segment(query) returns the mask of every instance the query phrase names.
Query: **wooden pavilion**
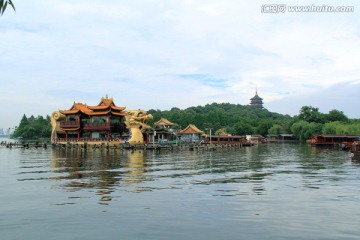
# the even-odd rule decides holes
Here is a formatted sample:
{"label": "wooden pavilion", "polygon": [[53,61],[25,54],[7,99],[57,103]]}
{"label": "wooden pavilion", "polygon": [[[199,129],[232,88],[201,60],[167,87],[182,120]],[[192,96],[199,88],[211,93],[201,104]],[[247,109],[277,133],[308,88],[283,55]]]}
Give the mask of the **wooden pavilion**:
{"label": "wooden pavilion", "polygon": [[204,131],[203,131],[199,129],[194,125],[193,124],[189,124],[185,129],[179,131],[178,134],[178,135],[181,139],[182,140],[187,143],[197,143],[201,142]]}

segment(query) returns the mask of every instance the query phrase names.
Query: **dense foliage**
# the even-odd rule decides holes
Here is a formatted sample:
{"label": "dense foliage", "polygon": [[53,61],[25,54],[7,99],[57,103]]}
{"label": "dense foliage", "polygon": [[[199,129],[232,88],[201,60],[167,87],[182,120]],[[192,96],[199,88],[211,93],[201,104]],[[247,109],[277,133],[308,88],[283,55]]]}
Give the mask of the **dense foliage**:
{"label": "dense foliage", "polygon": [[45,138],[50,138],[51,132],[50,117],[48,116],[45,118],[41,116],[36,117],[32,116],[28,118],[27,118],[25,114],[24,114],[21,120],[19,125],[15,130],[12,136],[14,138],[32,139]]}
{"label": "dense foliage", "polygon": [[319,112],[318,108],[313,107],[309,106],[303,106],[300,110],[299,115],[294,117],[294,122],[290,129],[292,134],[294,134],[299,140],[304,141],[313,135],[322,134],[351,134],[360,135],[360,119],[349,119],[342,111],[334,110],[328,111],[330,112],[326,114]]}
{"label": "dense foliage", "polygon": [[332,110],[325,114],[320,112],[317,107],[307,106],[303,106],[300,110],[299,115],[292,117],[271,112],[265,109],[259,109],[248,106],[238,105],[227,103],[215,103],[202,106],[192,107],[182,110],[173,107],[170,111],[152,110],[147,111],[154,116],[153,122],[158,121],[161,117],[165,118],[174,123],[178,124],[177,128],[183,128],[192,123],[202,130],[205,130],[208,134],[211,127],[213,133],[226,132],[235,135],[258,134],[265,136],[269,134],[285,134],[283,133],[293,134],[299,140],[304,141],[313,135],[320,134],[360,134],[360,120],[350,119],[342,112],[337,110]]}

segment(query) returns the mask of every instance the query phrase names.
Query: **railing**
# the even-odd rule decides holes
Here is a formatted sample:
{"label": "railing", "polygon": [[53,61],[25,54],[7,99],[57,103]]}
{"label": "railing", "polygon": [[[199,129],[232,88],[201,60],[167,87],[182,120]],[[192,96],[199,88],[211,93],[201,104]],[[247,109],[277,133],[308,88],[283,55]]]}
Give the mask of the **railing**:
{"label": "railing", "polygon": [[63,128],[76,128],[81,126],[82,125],[84,130],[111,130],[109,129],[118,130],[122,130],[125,128],[123,123],[106,123],[108,122],[102,123],[82,123],[80,126],[80,122],[76,121],[66,121],[64,122],[60,122],[60,127]]}
{"label": "railing", "polygon": [[55,142],[124,142],[125,140],[126,139],[122,139],[116,138],[117,139],[100,138],[67,138],[59,138],[55,140],[57,141]]}
{"label": "railing", "polygon": [[80,127],[80,123],[77,121],[68,121],[64,122],[60,122],[60,127],[63,128],[76,127]]}
{"label": "railing", "polygon": [[111,125],[109,124],[111,123],[84,123],[84,130],[110,130]]}
{"label": "railing", "polygon": [[114,131],[124,131],[125,127],[125,124],[123,123],[111,123],[111,130]]}

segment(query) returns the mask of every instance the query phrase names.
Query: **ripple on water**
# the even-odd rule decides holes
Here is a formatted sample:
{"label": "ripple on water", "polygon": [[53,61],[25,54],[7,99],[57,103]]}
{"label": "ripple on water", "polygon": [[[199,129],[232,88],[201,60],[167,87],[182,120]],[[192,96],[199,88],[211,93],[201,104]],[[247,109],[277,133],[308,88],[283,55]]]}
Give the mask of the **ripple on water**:
{"label": "ripple on water", "polygon": [[[169,238],[174,239],[194,238],[199,239],[225,239],[357,239],[360,234],[357,224],[360,220],[360,211],[357,206],[360,199],[360,190],[358,184],[360,177],[360,165],[350,159],[343,152],[334,150],[315,150],[306,145],[290,144],[268,144],[232,151],[202,152],[162,152],[158,154],[152,152],[136,151],[132,153],[125,151],[76,151],[44,149],[0,149],[1,188],[7,193],[0,196],[2,202],[7,203],[1,207],[2,219],[7,219],[7,223],[0,222],[1,234],[9,239],[16,239],[17,234],[15,228],[30,239],[46,239],[52,236],[56,239],[70,238],[76,233],[81,239],[100,237],[116,238],[123,235],[135,239],[145,236],[149,239]],[[62,236],[53,236],[54,230],[63,232]],[[30,229],[42,229],[40,235]]]}

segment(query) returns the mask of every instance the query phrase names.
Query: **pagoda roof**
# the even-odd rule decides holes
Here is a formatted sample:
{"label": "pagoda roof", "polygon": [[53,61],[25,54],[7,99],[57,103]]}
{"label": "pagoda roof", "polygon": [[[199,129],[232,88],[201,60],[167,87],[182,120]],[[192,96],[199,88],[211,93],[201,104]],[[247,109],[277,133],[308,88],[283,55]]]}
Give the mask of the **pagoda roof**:
{"label": "pagoda roof", "polygon": [[254,97],[249,100],[264,100],[262,98],[257,95],[254,96]]}
{"label": "pagoda roof", "polygon": [[189,124],[186,128],[180,131],[179,130],[179,134],[184,134],[195,133],[200,134],[205,133],[199,129],[194,125],[193,124]]}
{"label": "pagoda roof", "polygon": [[125,110],[126,107],[120,107],[116,106],[112,98],[109,99],[107,95],[106,94],[106,98],[103,98],[102,96],[100,103],[96,106],[86,106],[90,109],[95,111],[98,110],[104,110],[110,108],[117,111],[121,111]]}
{"label": "pagoda roof", "polygon": [[166,119],[162,118],[160,120],[154,123],[155,126],[160,125],[171,126],[175,124]]}
{"label": "pagoda roof", "polygon": [[106,95],[106,98],[101,98],[101,99],[100,103],[96,106],[88,106],[87,104],[77,103],[74,102],[73,106],[68,110],[60,110],[60,113],[67,115],[76,114],[80,112],[86,115],[106,115],[110,113],[114,115],[121,116],[125,116],[126,114],[125,112],[121,112],[127,107],[119,107],[114,104],[112,97],[110,100]]}
{"label": "pagoda roof", "polygon": [[264,100],[262,98],[258,96],[257,90],[256,89],[255,96],[254,97],[249,100]]}

